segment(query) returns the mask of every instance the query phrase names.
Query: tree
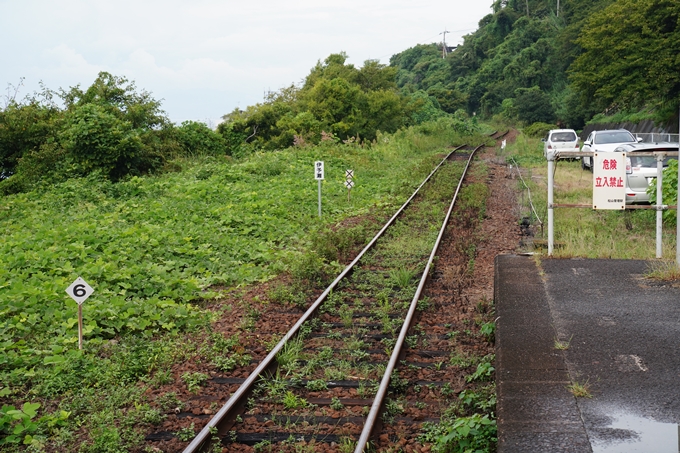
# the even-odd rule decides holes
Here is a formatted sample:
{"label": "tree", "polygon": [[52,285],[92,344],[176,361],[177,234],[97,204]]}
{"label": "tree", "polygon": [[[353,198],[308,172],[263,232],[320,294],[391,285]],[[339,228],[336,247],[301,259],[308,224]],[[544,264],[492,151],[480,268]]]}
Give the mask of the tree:
{"label": "tree", "polygon": [[115,76],[107,72],[100,72],[94,82],[86,91],[82,91],[79,86],[73,87],[67,91],[62,89],[59,94],[69,111],[87,104],[95,104],[100,106],[106,111],[130,123],[132,128],[149,130],[161,127],[170,123],[160,108],[161,102],[151,98],[151,94],[144,90],[138,91],[134,83],[123,77]]}
{"label": "tree", "polygon": [[20,158],[26,153],[33,150],[38,150],[53,134],[59,120],[59,110],[53,105],[42,102],[36,98],[23,102],[11,101],[0,113],[0,173],[1,177],[7,177],[14,173]]}
{"label": "tree", "polygon": [[516,96],[513,104],[517,114],[517,118],[527,124],[537,123],[535,122],[552,123],[554,120],[554,110],[550,102],[550,97],[536,86],[528,89],[521,88],[516,90]]}
{"label": "tree", "polygon": [[112,180],[116,180],[130,173],[141,173],[150,170],[154,167],[153,162],[148,161],[149,153],[142,139],[140,130],[132,127],[132,123],[120,119],[100,105],[91,103],[82,105],[77,108],[68,116],[64,130],[59,135],[61,145],[83,174],[87,174],[99,169]]}
{"label": "tree", "polygon": [[[133,83],[124,78],[101,72],[90,87],[83,92],[78,86],[56,92],[47,89],[21,103],[11,101],[0,114],[0,172],[7,178],[0,189],[6,193],[26,189],[39,180],[64,180],[72,176],[82,176],[94,172],[100,172],[111,180],[117,180],[130,174],[139,175],[162,168],[168,154],[178,149],[174,128],[160,108],[160,103],[145,91],[138,91]],[[63,110],[51,101],[54,96],[60,96],[65,106]]]}
{"label": "tree", "polygon": [[576,42],[584,49],[570,68],[571,79],[575,88],[581,93],[582,99],[595,103],[599,110],[612,109],[637,109],[644,106],[665,107],[677,105],[680,94],[680,75],[678,68],[680,49],[680,3],[673,0],[619,0],[591,16]]}
{"label": "tree", "polygon": [[177,130],[177,140],[182,148],[185,155],[191,156],[210,155],[218,156],[227,154],[227,144],[223,136],[212,130],[204,123],[193,121],[184,121]]}
{"label": "tree", "polygon": [[389,133],[404,124],[406,101],[397,90],[395,78],[398,69],[381,64],[376,60],[367,60],[361,68],[346,63],[347,55],[342,53],[332,54],[313,68],[299,89],[293,86],[267,96],[264,102],[248,108],[244,111],[235,111],[224,117],[225,121],[218,126],[218,132],[224,136],[231,146],[239,149],[243,147],[274,149],[293,145],[296,136],[308,143],[318,143],[323,131],[332,133],[342,140],[356,135],[368,140],[374,138],[378,129]]}

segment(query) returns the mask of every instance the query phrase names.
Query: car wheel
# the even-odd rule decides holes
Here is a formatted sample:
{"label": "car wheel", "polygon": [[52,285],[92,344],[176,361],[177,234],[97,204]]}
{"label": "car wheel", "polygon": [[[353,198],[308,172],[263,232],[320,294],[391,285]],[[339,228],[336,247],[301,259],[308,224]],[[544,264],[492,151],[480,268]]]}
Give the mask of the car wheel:
{"label": "car wheel", "polygon": [[581,166],[583,170],[586,170],[587,168],[585,164],[585,157],[582,157],[581,160]]}

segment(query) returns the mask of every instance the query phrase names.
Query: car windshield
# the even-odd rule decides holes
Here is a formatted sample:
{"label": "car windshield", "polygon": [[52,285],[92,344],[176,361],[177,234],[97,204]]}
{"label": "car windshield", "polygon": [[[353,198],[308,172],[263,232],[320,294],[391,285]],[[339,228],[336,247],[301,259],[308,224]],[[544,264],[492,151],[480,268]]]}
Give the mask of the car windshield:
{"label": "car windshield", "polygon": [[[656,168],[657,164],[656,157],[650,156],[636,156],[629,154],[630,159],[631,163],[631,167]],[[663,166],[666,167],[668,166],[668,161],[672,159],[675,160],[675,157],[665,157],[663,161]]]}
{"label": "car windshield", "polygon": [[550,140],[550,141],[555,142],[573,142],[577,140],[576,134],[573,132],[556,132],[551,135]]}
{"label": "car windshield", "polygon": [[636,142],[635,138],[629,132],[625,131],[616,131],[614,132],[605,132],[599,133],[595,135],[594,143],[598,144],[625,143]]}

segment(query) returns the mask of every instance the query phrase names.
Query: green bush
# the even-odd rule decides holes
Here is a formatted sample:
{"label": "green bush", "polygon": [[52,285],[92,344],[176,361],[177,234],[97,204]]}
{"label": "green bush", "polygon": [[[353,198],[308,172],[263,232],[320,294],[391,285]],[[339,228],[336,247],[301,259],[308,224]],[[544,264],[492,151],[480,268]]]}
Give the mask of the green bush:
{"label": "green bush", "polygon": [[193,121],[185,121],[177,129],[177,139],[183,151],[183,154],[187,156],[203,156],[208,155],[217,156],[229,154],[226,140],[218,133],[212,130],[204,123]]}
{"label": "green bush", "polygon": [[46,143],[49,137],[53,137],[60,111],[54,106],[35,98],[24,103],[10,102],[4,109],[0,109],[0,175],[8,176],[14,173],[19,160],[28,152],[32,150],[38,150],[40,146]]}
{"label": "green bush", "polygon": [[94,104],[85,104],[67,116],[65,128],[59,135],[60,141],[67,154],[67,159],[71,159],[79,168],[82,174],[88,174],[98,170],[103,172],[112,180],[117,180],[128,174],[142,174],[160,167],[163,162],[160,156],[155,156],[142,140],[142,131],[133,128],[130,122],[121,120],[101,106]]}
{"label": "green bush", "polygon": [[527,136],[534,138],[542,138],[547,136],[548,132],[553,129],[557,129],[557,125],[540,122],[538,122],[524,128],[523,131]]}

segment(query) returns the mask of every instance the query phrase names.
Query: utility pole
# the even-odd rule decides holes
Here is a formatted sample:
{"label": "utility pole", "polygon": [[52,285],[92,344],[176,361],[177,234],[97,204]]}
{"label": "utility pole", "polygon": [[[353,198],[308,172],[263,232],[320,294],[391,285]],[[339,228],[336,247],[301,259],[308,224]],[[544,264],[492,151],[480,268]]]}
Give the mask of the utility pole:
{"label": "utility pole", "polygon": [[557,8],[556,17],[559,17],[560,4],[560,0],[557,0]]}
{"label": "utility pole", "polygon": [[442,58],[446,58],[447,52],[446,42],[445,39],[446,33],[451,33],[445,29],[444,31],[439,34],[444,36],[443,37],[442,54]]}

